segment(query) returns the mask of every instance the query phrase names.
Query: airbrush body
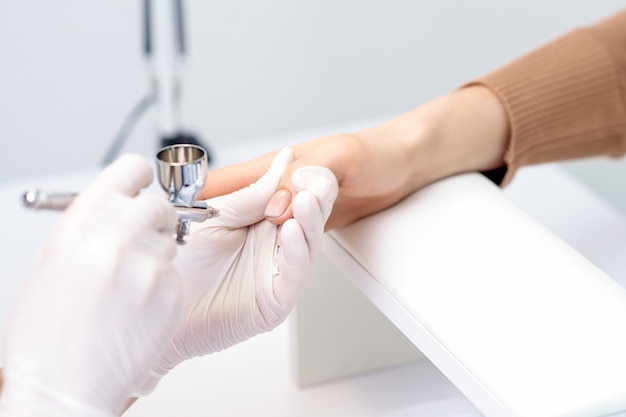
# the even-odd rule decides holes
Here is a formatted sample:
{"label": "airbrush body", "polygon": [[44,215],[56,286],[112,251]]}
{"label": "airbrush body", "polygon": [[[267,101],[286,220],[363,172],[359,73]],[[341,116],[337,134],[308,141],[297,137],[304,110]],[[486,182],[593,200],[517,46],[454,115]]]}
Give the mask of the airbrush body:
{"label": "airbrush body", "polygon": [[[180,244],[186,244],[184,237],[189,234],[190,222],[202,222],[213,217],[219,216],[219,211],[202,201],[196,201],[197,197],[205,184],[208,167],[208,161],[206,152],[201,146],[186,144],[179,144],[162,148],[157,154],[157,176],[159,183],[168,196],[169,201],[174,205],[178,215],[178,223],[176,227],[176,241]],[[43,210],[64,210],[73,200],[78,193],[51,193],[32,187],[22,194],[21,203],[24,207]]]}

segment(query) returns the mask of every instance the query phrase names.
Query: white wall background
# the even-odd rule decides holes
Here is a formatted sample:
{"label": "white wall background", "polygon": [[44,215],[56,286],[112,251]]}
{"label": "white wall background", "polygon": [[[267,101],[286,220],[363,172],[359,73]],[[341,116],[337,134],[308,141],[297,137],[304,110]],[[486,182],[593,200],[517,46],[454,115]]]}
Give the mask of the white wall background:
{"label": "white wall background", "polygon": [[[577,25],[591,23],[624,7],[623,1],[553,0],[472,0],[263,0],[186,0],[190,55],[183,93],[183,122],[203,139],[214,153],[219,153],[220,145],[320,126],[389,115],[408,110],[494,68]],[[146,67],[141,55],[141,0],[0,0],[0,139],[3,146],[0,181],[91,166],[98,164],[132,105],[147,92]],[[626,193],[615,193],[615,178],[626,177],[624,163],[600,161],[572,164],[571,170],[622,202],[626,211]],[[153,114],[149,113],[136,128],[124,150],[152,155],[157,146],[153,128]]]}

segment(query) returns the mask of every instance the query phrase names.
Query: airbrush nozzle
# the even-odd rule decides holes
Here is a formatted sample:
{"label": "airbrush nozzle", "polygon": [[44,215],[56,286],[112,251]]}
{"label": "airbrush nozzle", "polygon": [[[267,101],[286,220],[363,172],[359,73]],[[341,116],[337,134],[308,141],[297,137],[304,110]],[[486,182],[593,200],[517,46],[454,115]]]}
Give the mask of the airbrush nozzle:
{"label": "airbrush nozzle", "polygon": [[20,200],[22,205],[25,207],[35,209],[64,210],[73,200],[76,196],[76,193],[49,193],[37,188],[30,188],[23,193]]}

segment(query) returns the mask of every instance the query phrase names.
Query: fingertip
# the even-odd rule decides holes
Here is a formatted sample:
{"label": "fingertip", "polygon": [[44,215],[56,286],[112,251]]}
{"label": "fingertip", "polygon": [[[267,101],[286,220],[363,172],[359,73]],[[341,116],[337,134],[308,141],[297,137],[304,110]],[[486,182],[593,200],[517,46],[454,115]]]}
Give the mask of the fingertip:
{"label": "fingertip", "polygon": [[291,179],[295,190],[299,192],[305,191],[315,196],[325,220],[327,220],[331,211],[338,194],[338,184],[335,175],[327,168],[319,166],[307,166],[296,169],[293,173]]}
{"label": "fingertip", "polygon": [[86,189],[86,191],[93,190],[98,193],[109,192],[119,192],[126,195],[133,196],[137,195],[141,189],[145,188],[152,183],[154,174],[152,165],[147,158],[138,154],[123,154],[96,176],[96,177]]}
{"label": "fingertip", "polygon": [[294,160],[295,154],[291,148],[283,148],[278,152],[267,171],[260,179],[250,186],[255,189],[260,193],[267,196],[264,199],[266,204],[273,193],[275,193],[289,164]]}
{"label": "fingertip", "polygon": [[285,147],[281,149],[280,150],[275,158],[275,160],[288,164],[292,162],[295,158],[295,153],[292,147]]}
{"label": "fingertip", "polygon": [[270,167],[264,177],[272,178],[276,176],[280,177],[283,173],[287,167],[295,158],[295,154],[292,148],[286,147],[282,148],[274,158]]}
{"label": "fingertip", "polygon": [[324,213],[315,195],[307,191],[301,191],[294,198],[292,206],[294,218],[301,224],[305,232],[314,230],[318,230],[322,228],[325,221]]}
{"label": "fingertip", "polygon": [[329,168],[318,166],[305,166],[297,169],[292,173],[291,180],[294,188],[298,191],[306,190],[311,192],[320,197],[332,197],[336,196],[338,188],[337,179]]}
{"label": "fingertip", "polygon": [[178,215],[172,204],[167,201],[164,197],[151,194],[142,193],[134,199],[133,203],[135,208],[136,218],[132,224],[140,230],[153,230],[159,233],[173,234],[178,220]]}
{"label": "fingertip", "polygon": [[145,157],[141,155],[128,153],[129,154],[123,154],[114,162],[116,172],[127,179],[126,183],[120,180],[118,184],[120,191],[128,190],[134,194],[152,183],[154,175],[154,168],[152,163]]}

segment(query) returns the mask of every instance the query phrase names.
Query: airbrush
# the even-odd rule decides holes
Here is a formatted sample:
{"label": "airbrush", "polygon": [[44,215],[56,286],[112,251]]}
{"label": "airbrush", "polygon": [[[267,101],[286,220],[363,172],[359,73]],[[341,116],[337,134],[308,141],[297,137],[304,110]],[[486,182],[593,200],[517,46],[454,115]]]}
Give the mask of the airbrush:
{"label": "airbrush", "polygon": [[[205,184],[208,167],[207,152],[200,146],[188,144],[178,144],[162,148],[157,154],[156,159],[158,180],[163,190],[167,193],[168,199],[175,207],[178,215],[178,222],[176,228],[176,243],[185,244],[184,237],[188,235],[191,222],[201,222],[219,215],[218,209],[208,206],[204,201],[195,201]],[[21,202],[24,207],[35,209],[64,210],[73,200],[77,193],[49,193],[39,189],[32,188],[23,193]]]}

